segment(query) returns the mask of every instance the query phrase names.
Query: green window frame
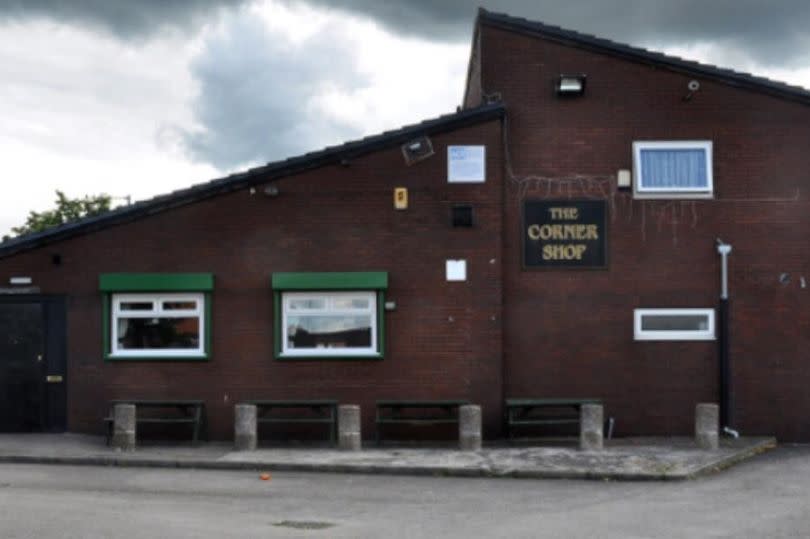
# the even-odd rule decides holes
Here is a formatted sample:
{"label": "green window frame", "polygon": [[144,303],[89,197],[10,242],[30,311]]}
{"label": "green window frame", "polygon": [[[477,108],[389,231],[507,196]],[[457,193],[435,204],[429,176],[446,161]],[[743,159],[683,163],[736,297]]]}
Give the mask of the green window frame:
{"label": "green window frame", "polygon": [[[279,360],[380,360],[384,358],[385,344],[385,324],[384,315],[385,295],[388,285],[388,273],[380,271],[372,272],[280,272],[272,274],[271,280],[274,314],[273,340],[274,357]],[[329,349],[328,353],[320,354],[316,352],[295,354],[285,353],[283,343],[286,337],[282,322],[284,318],[284,297],[286,293],[299,296],[323,293],[325,297],[334,297],[350,292],[371,293],[375,299],[375,324],[372,325],[374,349],[360,353],[348,349],[345,354],[335,348]]]}
{"label": "green window frame", "polygon": [[[105,361],[205,361],[210,359],[211,353],[212,325],[211,321],[212,295],[214,280],[213,274],[209,273],[108,273],[99,275],[99,289],[102,294],[103,355]],[[150,351],[143,354],[129,352],[125,355],[115,354],[112,348],[112,326],[114,314],[114,303],[116,299],[126,298],[130,300],[140,297],[146,302],[158,302],[162,299],[184,296],[183,293],[192,299],[201,295],[203,302],[200,324],[202,348],[184,353],[175,351],[162,354],[158,351]]]}

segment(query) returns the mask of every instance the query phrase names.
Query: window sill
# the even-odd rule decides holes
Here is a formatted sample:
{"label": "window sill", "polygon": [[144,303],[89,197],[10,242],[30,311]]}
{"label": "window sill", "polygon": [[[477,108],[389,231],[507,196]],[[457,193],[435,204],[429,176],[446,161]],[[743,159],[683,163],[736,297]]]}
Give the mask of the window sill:
{"label": "window sill", "polygon": [[170,362],[175,361],[181,362],[194,361],[208,361],[210,358],[209,354],[189,356],[164,356],[142,355],[128,355],[124,356],[106,354],[104,360],[108,362],[116,362],[137,361],[141,362],[146,361]]}
{"label": "window sill", "polygon": [[633,199],[646,200],[710,200],[714,199],[714,193],[709,193],[688,192],[680,191],[658,192],[643,192],[633,191]]}
{"label": "window sill", "polygon": [[691,341],[698,342],[708,342],[717,340],[715,336],[702,336],[686,335],[680,336],[676,335],[660,336],[639,336],[634,336],[634,341],[639,342],[676,342],[674,341],[685,342]]}
{"label": "window sill", "polygon": [[358,354],[348,354],[346,355],[276,355],[274,359],[281,361],[335,361],[356,361],[371,360],[375,361],[384,359],[383,354],[366,354],[362,355]]}

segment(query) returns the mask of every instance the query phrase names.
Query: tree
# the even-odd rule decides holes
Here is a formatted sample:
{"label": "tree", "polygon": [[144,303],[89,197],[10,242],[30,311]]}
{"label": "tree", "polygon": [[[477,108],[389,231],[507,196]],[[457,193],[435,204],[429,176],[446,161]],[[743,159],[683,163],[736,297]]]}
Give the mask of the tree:
{"label": "tree", "polygon": [[[41,212],[31,211],[28,216],[25,223],[21,226],[12,228],[12,234],[19,235],[38,232],[86,217],[98,215],[109,211],[111,206],[111,196],[107,194],[102,194],[73,199],[67,197],[62,191],[56,190],[57,199],[55,208]],[[9,239],[9,236],[4,236],[3,240]]]}

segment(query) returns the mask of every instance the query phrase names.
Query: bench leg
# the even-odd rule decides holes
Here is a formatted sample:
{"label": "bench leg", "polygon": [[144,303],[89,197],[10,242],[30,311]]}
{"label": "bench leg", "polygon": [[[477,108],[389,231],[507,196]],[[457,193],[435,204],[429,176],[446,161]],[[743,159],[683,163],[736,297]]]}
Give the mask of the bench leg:
{"label": "bench leg", "polygon": [[201,412],[198,407],[195,412],[195,421],[193,425],[193,430],[192,441],[193,445],[197,445],[199,441],[200,432],[201,428]]}
{"label": "bench leg", "polygon": [[331,446],[335,446],[336,434],[336,430],[337,422],[336,415],[334,407],[328,407],[329,413],[329,418],[331,421],[328,425],[328,430],[329,442]]}
{"label": "bench leg", "polygon": [[505,424],[505,433],[507,441],[511,442],[513,437],[512,418],[512,413],[510,409],[506,409],[504,414]]}

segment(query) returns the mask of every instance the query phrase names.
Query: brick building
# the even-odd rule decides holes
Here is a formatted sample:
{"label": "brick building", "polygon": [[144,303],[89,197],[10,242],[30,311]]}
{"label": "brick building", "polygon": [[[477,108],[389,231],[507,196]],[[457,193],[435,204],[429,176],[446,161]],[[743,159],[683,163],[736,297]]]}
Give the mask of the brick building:
{"label": "brick building", "polygon": [[[232,435],[232,404],[252,398],[332,398],[364,406],[364,432],[372,436],[374,400],[463,398],[482,405],[486,437],[501,436],[502,401],[509,397],[591,397],[603,399],[607,414],[616,418],[618,435],[689,433],[695,402],[723,401],[726,424],[746,434],[774,434],[785,441],[810,440],[807,355],[810,323],[806,279],[810,278],[810,200],[805,192],[810,168],[810,91],[483,10],[476,22],[463,106],[456,113],[350,143],[263,166],[0,245],[0,329],[0,430],[64,430],[100,433],[107,401],[116,398],[204,398],[213,438]],[[721,300],[721,244],[730,245],[727,301]]]}

